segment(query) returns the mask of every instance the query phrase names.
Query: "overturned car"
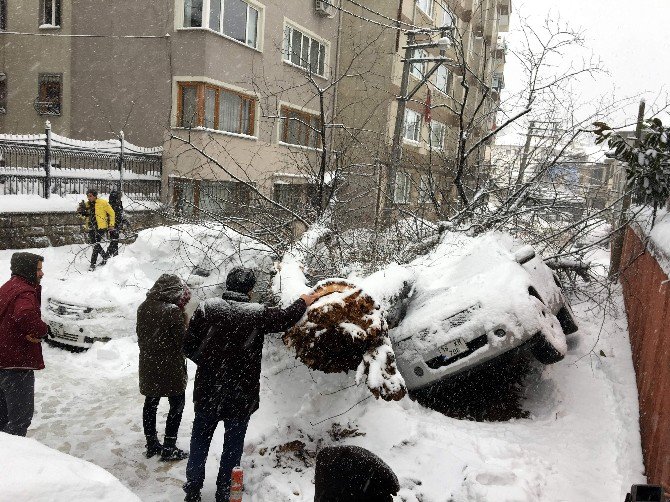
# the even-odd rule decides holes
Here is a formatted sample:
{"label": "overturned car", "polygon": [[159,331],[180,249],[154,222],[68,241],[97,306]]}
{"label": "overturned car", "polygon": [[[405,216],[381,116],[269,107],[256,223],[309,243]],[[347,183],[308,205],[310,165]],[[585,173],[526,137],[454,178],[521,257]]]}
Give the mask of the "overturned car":
{"label": "overturned car", "polygon": [[434,383],[462,376],[514,351],[527,350],[541,363],[550,364],[560,361],[567,351],[566,336],[578,330],[569,304],[562,291],[558,278],[535,253],[532,247],[524,246],[505,234],[488,234],[475,238],[455,234],[444,239],[432,253],[415,261],[412,265],[417,271],[409,297],[404,300],[402,311],[389,321],[395,326],[390,332],[399,368],[409,389],[418,389]]}

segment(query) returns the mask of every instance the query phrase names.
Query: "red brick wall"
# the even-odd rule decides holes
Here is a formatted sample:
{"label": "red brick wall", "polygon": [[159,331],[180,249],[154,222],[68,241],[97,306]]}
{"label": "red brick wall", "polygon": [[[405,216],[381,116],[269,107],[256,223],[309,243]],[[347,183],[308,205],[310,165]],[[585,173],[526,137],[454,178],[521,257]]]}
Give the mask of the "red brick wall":
{"label": "red brick wall", "polygon": [[634,230],[630,227],[626,230],[621,269],[621,280],[627,315],[640,403],[640,424],[645,465],[649,484],[662,484],[666,492],[670,492],[670,285],[667,274],[661,268],[651,252],[645,251],[643,243]]}

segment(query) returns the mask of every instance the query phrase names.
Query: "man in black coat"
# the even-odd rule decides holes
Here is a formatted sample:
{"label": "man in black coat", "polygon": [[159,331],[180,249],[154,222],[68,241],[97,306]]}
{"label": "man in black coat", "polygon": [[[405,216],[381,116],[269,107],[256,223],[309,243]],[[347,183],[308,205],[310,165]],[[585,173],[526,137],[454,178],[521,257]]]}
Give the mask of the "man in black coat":
{"label": "man in black coat", "polygon": [[227,290],[221,299],[212,299],[201,302],[191,318],[184,345],[184,354],[197,364],[193,398],[195,414],[184,488],[187,502],[200,502],[200,492],[204,483],[206,460],[212,438],[219,421],[223,421],[225,429],[224,442],[217,481],[216,502],[228,502],[232,469],[240,463],[247,428],[251,415],[259,408],[260,380],[262,352],[265,333],[285,331],[299,321],[307,308],[319,295],[303,295],[286,309],[269,308],[257,303],[250,303],[250,295],[256,280],[252,270],[236,266],[228,275],[226,282]]}

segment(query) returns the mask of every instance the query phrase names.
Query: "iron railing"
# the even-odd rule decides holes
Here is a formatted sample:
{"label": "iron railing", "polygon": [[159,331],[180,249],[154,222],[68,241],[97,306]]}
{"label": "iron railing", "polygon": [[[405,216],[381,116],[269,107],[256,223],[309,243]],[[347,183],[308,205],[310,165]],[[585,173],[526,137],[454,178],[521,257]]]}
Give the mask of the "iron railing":
{"label": "iron railing", "polygon": [[162,148],[145,149],[126,143],[122,133],[119,140],[94,142],[73,140],[52,134],[48,121],[45,135],[0,135],[0,195],[19,194],[36,194],[46,198],[53,194],[64,196],[70,194],[84,194],[89,187],[95,187],[100,193],[107,193],[115,189],[127,195],[142,199],[161,200]]}

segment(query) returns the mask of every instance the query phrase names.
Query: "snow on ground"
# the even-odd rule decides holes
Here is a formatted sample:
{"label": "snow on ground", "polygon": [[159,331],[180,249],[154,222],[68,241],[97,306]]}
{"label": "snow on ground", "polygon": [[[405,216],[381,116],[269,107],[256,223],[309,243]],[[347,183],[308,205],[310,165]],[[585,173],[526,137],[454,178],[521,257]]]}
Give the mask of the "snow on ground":
{"label": "snow on ground", "polygon": [[[479,423],[448,418],[407,398],[391,403],[375,400],[363,385],[354,385],[354,374],[327,375],[309,371],[276,337],[268,337],[264,352],[260,410],[252,418],[246,440],[243,462],[248,502],[305,502],[313,500],[314,450],[334,442],[361,445],[380,455],[397,472],[402,488],[398,499],[406,502],[489,501],[515,502],[622,501],[631,484],[644,481],[638,422],[637,395],[626,326],[619,292],[615,292],[615,309],[604,309],[592,302],[574,305],[580,328],[579,341],[571,343],[565,361],[536,371],[529,377],[526,408],[531,412],[530,418],[498,423]],[[144,458],[141,416],[143,399],[138,392],[137,367],[138,349],[132,332],[80,355],[45,346],[46,369],[36,374],[36,415],[28,436],[60,451],[95,464],[110,472],[145,502],[181,500],[186,462],[166,463]],[[45,255],[45,294],[68,287],[72,280],[89,295],[118,295],[119,283],[133,281],[145,288],[173,255],[177,273],[187,270],[173,246],[152,238],[129,247],[105,269],[84,274],[85,258],[76,258],[74,270],[70,265],[77,246],[37,250]],[[212,500],[223,434],[222,426],[216,432],[208,460],[204,500]],[[195,367],[189,362],[188,399],[177,443],[186,449],[194,414],[191,399]],[[0,454],[0,495],[13,481],[4,475],[14,456]],[[10,251],[0,251],[0,280],[8,278]],[[26,479],[24,491],[10,500],[32,500],[32,484]],[[167,403],[161,403],[160,413],[167,412]],[[73,500],[70,495],[53,500]],[[126,299],[131,305],[140,296]]]}
{"label": "snow on ground", "polygon": [[[108,472],[98,466],[52,449],[33,439],[26,439],[0,433],[0,445],[3,452],[11,452],[11,462],[2,462],[2,478],[8,481],[2,483],[0,500],[13,501],[29,500],[33,502],[47,502],[58,500],[112,502],[123,501],[139,501],[140,499],[124,486]],[[29,497],[25,489],[30,486]]]}
{"label": "snow on ground", "polygon": [[[86,194],[70,194],[63,196],[53,194],[47,199],[35,194],[12,195],[0,194],[0,213],[18,213],[22,212],[39,213],[61,212],[65,211],[74,213],[78,205],[82,200],[86,200]],[[124,194],[123,199],[124,211],[131,211],[154,210],[159,209],[160,203],[156,201],[139,199],[135,199]],[[100,197],[106,198],[107,194],[100,193]]]}

